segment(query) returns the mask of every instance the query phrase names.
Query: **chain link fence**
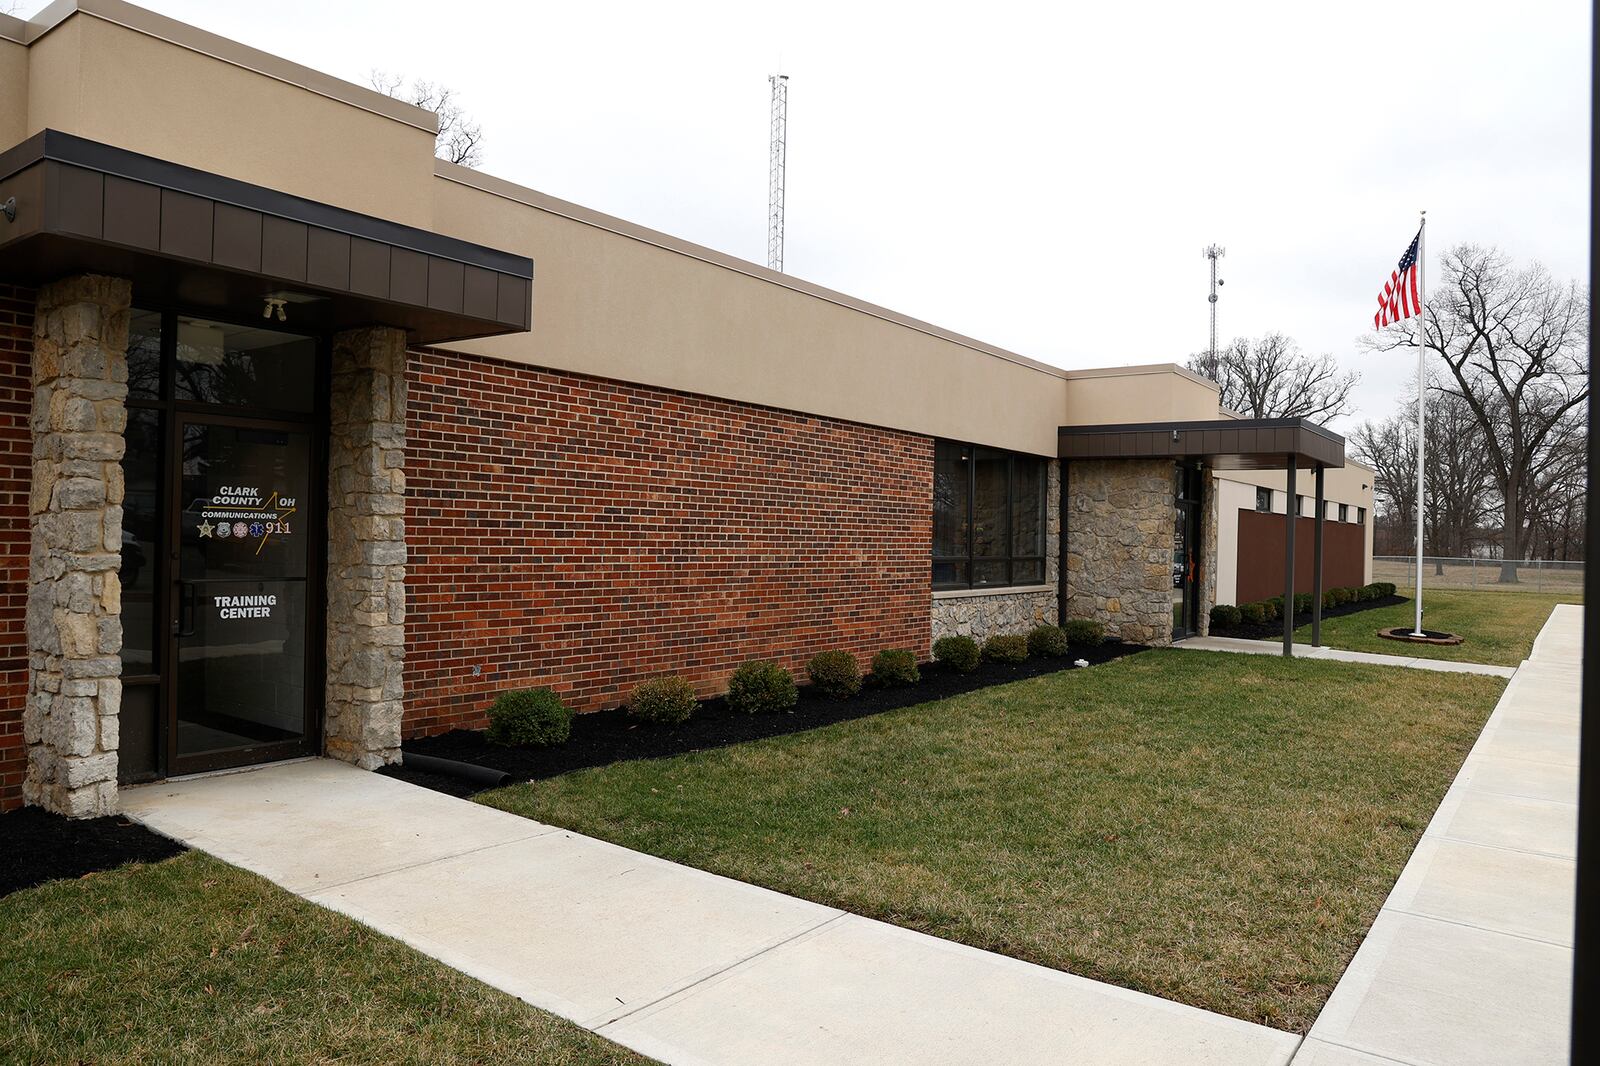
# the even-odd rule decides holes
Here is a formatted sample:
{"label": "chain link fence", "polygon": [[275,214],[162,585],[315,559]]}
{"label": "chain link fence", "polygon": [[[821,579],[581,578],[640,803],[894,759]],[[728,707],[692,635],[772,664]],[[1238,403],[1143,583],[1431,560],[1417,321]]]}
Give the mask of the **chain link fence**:
{"label": "chain link fence", "polygon": [[[1423,557],[1423,589],[1477,589],[1491,591],[1546,591],[1582,593],[1585,563],[1581,561],[1515,560],[1508,565],[1506,560],[1492,558]],[[1372,581],[1393,582],[1402,594],[1415,588],[1416,557],[1374,556]],[[1515,581],[1505,579],[1511,572],[1516,575]]]}

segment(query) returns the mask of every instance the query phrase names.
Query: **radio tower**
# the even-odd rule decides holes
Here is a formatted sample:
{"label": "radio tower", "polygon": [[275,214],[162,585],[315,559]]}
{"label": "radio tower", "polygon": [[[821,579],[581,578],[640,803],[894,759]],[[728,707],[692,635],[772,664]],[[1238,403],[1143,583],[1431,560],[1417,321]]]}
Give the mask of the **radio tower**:
{"label": "radio tower", "polygon": [[1213,244],[1203,249],[1203,254],[1210,262],[1210,290],[1208,299],[1210,304],[1210,320],[1209,343],[1206,365],[1206,375],[1214,380],[1219,378],[1219,363],[1217,351],[1217,316],[1218,288],[1223,283],[1218,277],[1218,260],[1225,255],[1225,250],[1221,245]]}
{"label": "radio tower", "polygon": [[784,268],[784,213],[786,166],[787,75],[777,74],[769,76],[771,91],[768,254],[768,267],[781,273]]}

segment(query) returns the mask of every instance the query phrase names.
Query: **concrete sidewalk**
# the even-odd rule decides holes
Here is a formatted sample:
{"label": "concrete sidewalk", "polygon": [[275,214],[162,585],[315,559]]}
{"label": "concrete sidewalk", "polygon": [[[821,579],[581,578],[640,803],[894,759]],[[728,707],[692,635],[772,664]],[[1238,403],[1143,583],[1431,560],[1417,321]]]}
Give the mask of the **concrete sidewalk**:
{"label": "concrete sidewalk", "polygon": [[1582,607],[1558,605],[1505,692],[1363,943],[1294,1060],[1295,1066],[1509,1066],[1567,1062],[1573,935]]}
{"label": "concrete sidewalk", "polygon": [[[1497,665],[1341,650],[1322,646],[1294,643],[1294,653],[1297,658],[1362,663],[1441,672],[1470,673],[1510,678],[1516,673],[1516,668]],[[1229,652],[1251,654],[1282,655],[1282,642],[1225,637],[1194,637],[1175,642],[1172,647],[1184,650]],[[1396,648],[1405,646],[1397,643]]]}
{"label": "concrete sidewalk", "polygon": [[1300,1037],[942,940],[713,875],[334,762],[310,759],[233,774],[166,782],[123,791],[123,810],[141,822],[389,934],[461,971],[657,1059],[679,1064],[1109,1064],[1275,1066],[1289,1062]]}

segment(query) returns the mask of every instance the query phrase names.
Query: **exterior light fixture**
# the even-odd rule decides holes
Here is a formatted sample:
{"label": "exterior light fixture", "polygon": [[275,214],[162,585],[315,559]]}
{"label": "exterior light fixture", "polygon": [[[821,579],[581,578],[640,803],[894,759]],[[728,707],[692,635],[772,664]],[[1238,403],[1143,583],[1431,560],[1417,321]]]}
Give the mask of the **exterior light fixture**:
{"label": "exterior light fixture", "polygon": [[272,319],[275,311],[277,320],[281,323],[287,322],[286,308],[287,300],[282,298],[268,297],[264,298],[263,319]]}
{"label": "exterior light fixture", "polygon": [[16,198],[13,196],[6,199],[0,206],[0,212],[3,212],[6,219],[9,223],[15,221],[17,210]]}

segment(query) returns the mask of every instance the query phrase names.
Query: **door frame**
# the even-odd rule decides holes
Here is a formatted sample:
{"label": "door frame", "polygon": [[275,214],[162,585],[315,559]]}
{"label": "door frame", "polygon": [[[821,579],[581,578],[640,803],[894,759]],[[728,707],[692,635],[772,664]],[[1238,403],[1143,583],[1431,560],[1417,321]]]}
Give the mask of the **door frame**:
{"label": "door frame", "polygon": [[[326,582],[327,437],[318,399],[319,414],[308,421],[292,421],[230,413],[247,407],[225,409],[212,405],[180,403],[171,411],[166,432],[167,547],[164,589],[161,719],[165,735],[161,746],[167,777],[320,754],[323,750],[322,730],[325,686]],[[304,433],[311,438],[308,484],[309,501],[305,509],[307,550],[305,638],[306,642],[303,733],[299,740],[264,743],[217,752],[183,756],[177,746],[179,702],[178,647],[182,619],[181,556],[184,500],[181,493],[183,430],[188,425],[219,426]]]}
{"label": "door frame", "polygon": [[1176,483],[1173,502],[1175,515],[1182,514],[1185,525],[1184,536],[1186,548],[1194,559],[1193,574],[1189,573],[1185,564],[1182,582],[1182,623],[1175,620],[1169,638],[1174,641],[1198,635],[1200,631],[1200,593],[1204,577],[1204,554],[1200,547],[1203,530],[1206,479],[1201,466],[1178,463],[1177,476],[1181,479],[1183,492],[1179,492]]}

